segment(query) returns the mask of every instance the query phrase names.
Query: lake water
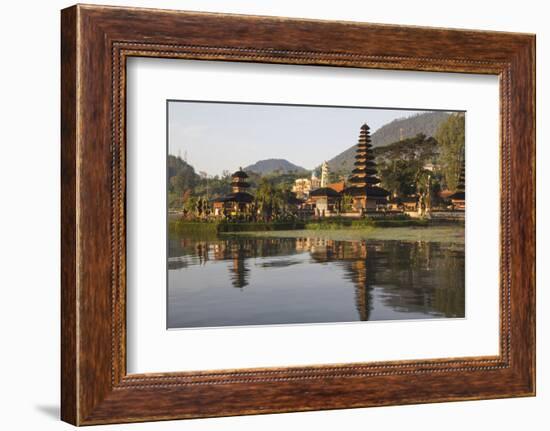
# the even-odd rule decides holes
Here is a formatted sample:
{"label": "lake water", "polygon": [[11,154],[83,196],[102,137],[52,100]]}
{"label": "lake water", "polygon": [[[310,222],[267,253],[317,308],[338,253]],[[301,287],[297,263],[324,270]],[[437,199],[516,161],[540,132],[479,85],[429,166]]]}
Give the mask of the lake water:
{"label": "lake water", "polygon": [[168,328],[180,328],[255,325],[449,318],[465,317],[464,245],[454,243],[384,240],[356,240],[342,241],[319,238],[257,238],[245,236],[214,237],[206,239],[188,238],[171,233],[169,243],[168,278]]}

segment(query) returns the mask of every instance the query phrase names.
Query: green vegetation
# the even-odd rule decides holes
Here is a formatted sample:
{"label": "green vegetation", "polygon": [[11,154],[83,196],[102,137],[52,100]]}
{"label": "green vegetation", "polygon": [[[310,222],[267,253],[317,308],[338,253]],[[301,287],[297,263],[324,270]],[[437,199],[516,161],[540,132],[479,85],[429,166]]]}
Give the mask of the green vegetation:
{"label": "green vegetation", "polygon": [[259,211],[262,220],[266,221],[276,219],[278,216],[292,218],[289,209],[289,203],[292,197],[290,191],[290,187],[278,184],[271,179],[264,176],[260,181],[255,194],[255,206]]}
{"label": "green vegetation", "polygon": [[[172,209],[184,209],[189,213],[201,215],[207,212],[207,202],[211,199],[225,196],[231,192],[231,174],[228,170],[220,176],[207,176],[206,173],[197,174],[193,167],[177,156],[168,155],[168,207]],[[277,170],[264,175],[253,172],[248,172],[247,182],[250,183],[250,193],[255,194],[258,190],[265,195],[268,189],[276,192],[280,195],[267,199],[261,198],[268,208],[271,204],[275,209],[284,206],[280,200],[281,195],[286,198],[296,179],[310,174],[309,172],[299,171],[284,172]]]}
{"label": "green vegetation", "polygon": [[389,191],[392,195],[405,196],[416,194],[419,190],[418,180],[424,172],[426,164],[434,162],[437,156],[437,141],[433,138],[418,133],[415,137],[402,140],[384,147],[375,148],[374,153],[377,158],[382,187]]}
{"label": "green vegetation", "polygon": [[184,235],[190,237],[221,233],[253,231],[274,231],[298,229],[305,229],[305,223],[301,221],[284,221],[262,222],[232,222],[225,220],[216,220],[200,222],[177,219],[173,219],[169,221],[169,230],[179,235]]}
{"label": "green vegetation", "polygon": [[361,229],[375,227],[426,226],[430,224],[430,221],[423,219],[412,219],[405,215],[395,215],[390,218],[376,219],[369,218],[355,219],[335,217],[322,219],[305,223],[305,228],[309,230],[323,230],[346,229]]}
{"label": "green vegetation", "polygon": [[223,221],[218,224],[218,232],[236,232],[259,231],[276,231],[298,229],[303,229],[305,226],[304,222],[299,221],[287,222],[283,221],[265,222],[242,223],[228,222]]}
{"label": "green vegetation", "polygon": [[459,113],[450,116],[447,121],[441,124],[436,134],[436,138],[440,145],[440,155],[439,159],[443,175],[446,185],[449,190],[456,190],[462,165],[464,159],[465,137],[465,117],[463,113]]}
{"label": "green vegetation", "polygon": [[352,232],[356,231],[361,232],[376,230],[412,228],[446,229],[450,226],[454,228],[463,226],[462,222],[450,222],[444,223],[421,219],[412,219],[404,215],[397,215],[390,218],[378,219],[365,218],[361,219],[355,219],[334,217],[313,221],[303,221],[299,220],[283,221],[257,222],[230,221],[226,220],[194,221],[175,219],[169,220],[169,228],[171,232],[188,236],[208,234],[227,233],[289,231],[293,230],[313,232],[341,231]]}
{"label": "green vegetation", "polygon": [[184,222],[180,220],[171,219],[168,224],[169,230],[169,239],[180,238],[186,238],[192,240],[199,240],[203,241],[214,240],[218,239],[218,233],[216,224],[212,223],[190,222]]}
{"label": "green vegetation", "polygon": [[275,232],[241,232],[235,235],[250,237],[306,238],[320,238],[330,240],[369,240],[367,239],[380,240],[417,241],[428,242],[451,243],[463,247],[464,242],[464,225],[458,224],[453,224],[437,226],[415,227],[392,227],[380,228],[372,226],[365,227],[361,229],[348,229],[320,230],[312,229],[279,231]]}

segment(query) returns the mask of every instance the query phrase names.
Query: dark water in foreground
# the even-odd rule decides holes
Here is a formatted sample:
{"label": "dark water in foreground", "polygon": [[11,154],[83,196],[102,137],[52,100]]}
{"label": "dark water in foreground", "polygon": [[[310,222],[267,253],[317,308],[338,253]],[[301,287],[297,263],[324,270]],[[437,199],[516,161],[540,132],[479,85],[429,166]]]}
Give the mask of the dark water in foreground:
{"label": "dark water in foreground", "polygon": [[410,242],[390,240],[370,240],[342,241],[313,238],[273,238],[227,237],[204,240],[179,237],[171,234],[169,245],[168,280],[168,328],[174,328],[277,324],[447,318],[464,317],[465,304],[464,259],[464,245],[434,242]]}

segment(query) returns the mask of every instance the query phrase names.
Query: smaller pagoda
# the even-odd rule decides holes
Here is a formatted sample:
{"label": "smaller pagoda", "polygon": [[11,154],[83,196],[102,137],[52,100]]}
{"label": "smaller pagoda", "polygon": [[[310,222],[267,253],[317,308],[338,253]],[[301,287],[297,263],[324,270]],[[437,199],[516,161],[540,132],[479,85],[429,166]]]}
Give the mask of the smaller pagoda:
{"label": "smaller pagoda", "polygon": [[214,200],[213,202],[216,215],[222,215],[223,213],[233,215],[237,215],[249,212],[250,206],[254,200],[253,196],[246,190],[251,186],[247,181],[248,175],[240,167],[239,170],[232,174],[231,186],[232,192],[228,195]]}
{"label": "smaller pagoda", "polygon": [[450,201],[451,199],[453,209],[458,210],[465,211],[465,164],[463,159],[460,173],[456,191],[451,195],[449,197]]}
{"label": "smaller pagoda", "polygon": [[379,205],[385,205],[387,202],[387,198],[390,193],[384,189],[376,185],[380,183],[380,179],[376,177],[377,168],[370,138],[369,126],[365,123],[361,127],[359,138],[357,146],[354,166],[355,166],[349,179],[350,186],[343,190],[343,194],[352,196],[353,202],[353,208],[358,212],[362,213],[366,211],[375,211]]}

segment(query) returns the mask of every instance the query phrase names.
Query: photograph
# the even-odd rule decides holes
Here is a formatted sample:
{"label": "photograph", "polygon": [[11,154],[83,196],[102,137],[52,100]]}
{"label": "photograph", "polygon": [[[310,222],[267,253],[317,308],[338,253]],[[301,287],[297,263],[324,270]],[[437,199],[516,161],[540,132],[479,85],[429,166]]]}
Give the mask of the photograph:
{"label": "photograph", "polygon": [[167,100],[167,329],[172,329],[407,320],[465,318],[465,223],[466,207],[465,112],[395,107],[368,107]]}
{"label": "photograph", "polygon": [[63,431],[92,426],[89,431],[342,431],[363,428],[416,431],[467,431],[486,426],[497,431],[550,430],[550,264],[550,203],[550,168],[550,16],[546,3],[466,0],[446,5],[440,1],[320,2],[289,0],[240,1],[234,0],[105,0],[99,4],[34,0],[2,3],[2,140],[1,284],[2,288],[1,430]]}

